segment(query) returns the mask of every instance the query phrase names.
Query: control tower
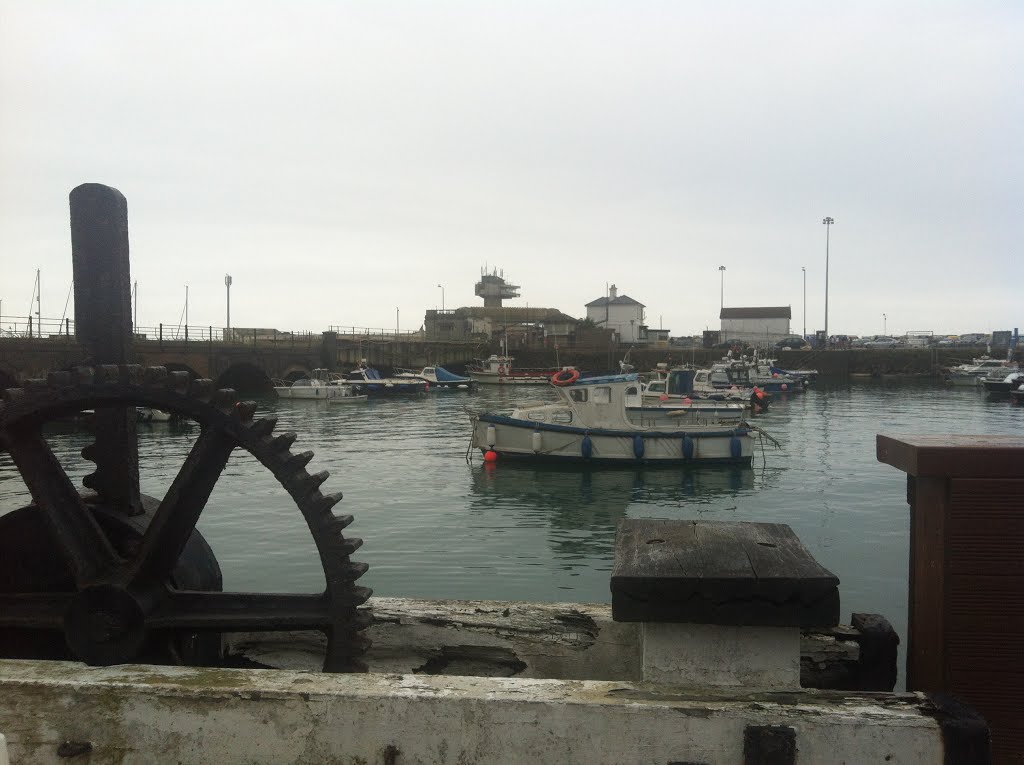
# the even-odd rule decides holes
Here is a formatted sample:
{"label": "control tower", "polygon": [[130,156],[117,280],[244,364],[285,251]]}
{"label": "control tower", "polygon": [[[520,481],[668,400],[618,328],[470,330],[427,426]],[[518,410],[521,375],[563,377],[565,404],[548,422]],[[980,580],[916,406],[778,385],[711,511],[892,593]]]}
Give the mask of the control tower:
{"label": "control tower", "polygon": [[502,300],[519,297],[519,286],[506,283],[503,272],[495,268],[489,274],[485,267],[481,272],[481,279],[475,284],[475,294],[484,298],[484,308],[502,308]]}

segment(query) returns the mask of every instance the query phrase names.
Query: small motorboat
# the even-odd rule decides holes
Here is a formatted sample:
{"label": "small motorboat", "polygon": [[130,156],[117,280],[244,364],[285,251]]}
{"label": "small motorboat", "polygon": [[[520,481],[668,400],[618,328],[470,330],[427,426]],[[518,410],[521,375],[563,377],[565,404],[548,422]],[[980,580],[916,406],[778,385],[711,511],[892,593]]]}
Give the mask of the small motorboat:
{"label": "small motorboat", "polygon": [[981,382],[987,392],[1003,394],[1016,390],[1024,381],[1024,373],[1018,371],[1014,371],[1004,376],[1000,375],[989,376],[982,378]]}
{"label": "small motorboat", "polygon": [[166,423],[172,421],[172,415],[162,410],[148,407],[136,407],[136,421],[140,423]]}
{"label": "small motorboat", "polygon": [[455,374],[440,366],[435,365],[425,367],[418,371],[407,369],[396,369],[394,377],[409,378],[416,378],[426,380],[429,384],[430,390],[449,390],[454,389],[469,390],[475,387],[477,383],[474,379]]}
{"label": "small motorboat", "polygon": [[327,390],[327,397],[326,399],[329,404],[351,404],[364,403],[368,401],[368,395],[360,391],[359,386],[345,383],[331,385]]}
{"label": "small motorboat", "polygon": [[311,377],[298,379],[291,383],[281,380],[275,380],[274,389],[279,398],[325,400],[329,397],[330,388],[338,385],[341,380],[341,375],[322,368],[313,369]]}
{"label": "small motorboat", "polygon": [[371,396],[378,396],[415,395],[424,394],[428,391],[430,383],[420,377],[383,377],[377,369],[367,366],[365,360],[347,375],[347,381],[358,385],[362,391]]}

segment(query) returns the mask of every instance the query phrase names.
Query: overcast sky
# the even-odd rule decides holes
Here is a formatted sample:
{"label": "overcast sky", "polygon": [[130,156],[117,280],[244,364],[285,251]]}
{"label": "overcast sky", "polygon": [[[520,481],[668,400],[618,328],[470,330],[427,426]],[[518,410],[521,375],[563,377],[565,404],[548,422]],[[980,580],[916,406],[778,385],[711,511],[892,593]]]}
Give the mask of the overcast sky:
{"label": "overcast sky", "polygon": [[191,324],[224,326],[226,273],[232,274],[231,324],[321,331],[331,324],[384,327],[419,328],[426,308],[448,307],[483,304],[472,292],[482,267],[499,267],[523,295],[507,304],[553,307],[580,318],[609,285],[646,305],[648,323],[680,335],[717,327],[722,273],[725,306],[792,306],[794,332],[803,329],[805,274],[807,332],[824,327],[826,216],[834,217],[829,248],[829,328],[832,333],[881,334],[919,329],[945,333],[1007,329],[1022,324],[1024,223],[1024,2],[1004,2],[531,2],[109,2],[0,0],[0,297],[3,315],[26,315],[37,268],[41,270],[43,317],[61,317],[71,280],[68,192],[85,181],[113,185],[128,198],[133,281],[138,280],[140,326],[178,323],[189,284]]}

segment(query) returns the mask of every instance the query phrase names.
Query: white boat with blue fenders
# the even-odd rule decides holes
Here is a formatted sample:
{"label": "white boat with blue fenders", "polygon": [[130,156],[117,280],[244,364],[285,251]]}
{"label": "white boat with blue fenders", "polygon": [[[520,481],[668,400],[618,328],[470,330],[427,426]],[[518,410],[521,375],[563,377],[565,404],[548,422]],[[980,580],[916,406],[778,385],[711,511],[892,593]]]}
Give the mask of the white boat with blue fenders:
{"label": "white boat with blue fenders", "polygon": [[673,423],[666,417],[653,422],[641,412],[642,390],[638,375],[631,373],[579,379],[578,374],[560,374],[551,378],[562,399],[555,403],[523,404],[507,414],[484,412],[471,413],[473,429],[471,446],[485,453],[493,452],[498,460],[508,459],[589,464],[652,465],[725,463],[749,464],[760,431],[742,421],[734,424]]}

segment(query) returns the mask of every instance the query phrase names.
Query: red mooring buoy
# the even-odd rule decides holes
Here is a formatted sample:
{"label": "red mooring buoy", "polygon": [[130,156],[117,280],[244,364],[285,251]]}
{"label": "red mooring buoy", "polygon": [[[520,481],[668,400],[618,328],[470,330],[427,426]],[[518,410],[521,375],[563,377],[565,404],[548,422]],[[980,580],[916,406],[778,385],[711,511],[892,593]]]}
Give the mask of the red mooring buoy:
{"label": "red mooring buoy", "polygon": [[498,456],[496,452],[492,450],[490,450],[485,453],[484,458],[485,462],[491,463],[496,462]]}

